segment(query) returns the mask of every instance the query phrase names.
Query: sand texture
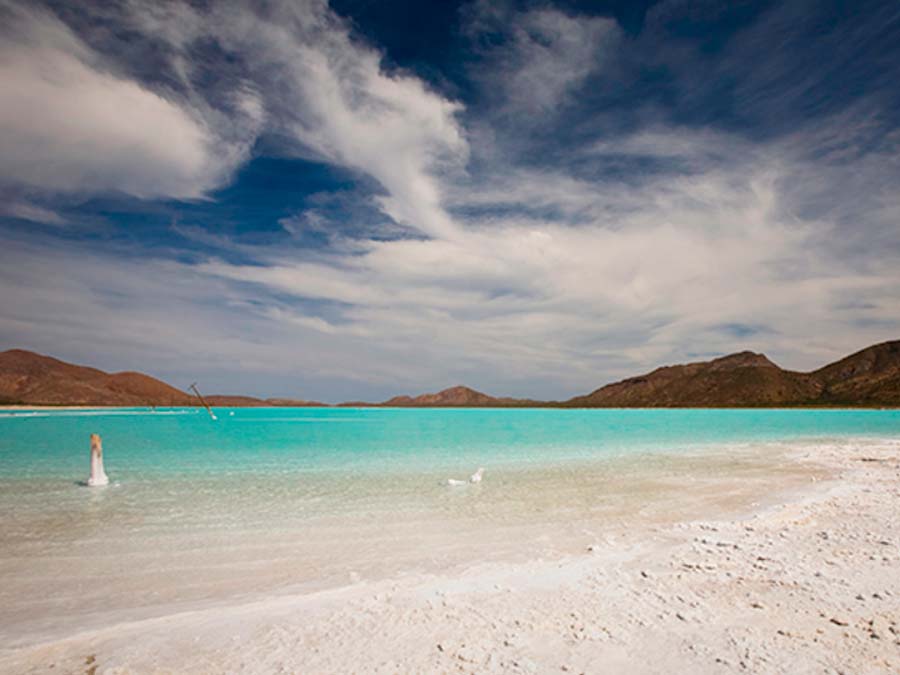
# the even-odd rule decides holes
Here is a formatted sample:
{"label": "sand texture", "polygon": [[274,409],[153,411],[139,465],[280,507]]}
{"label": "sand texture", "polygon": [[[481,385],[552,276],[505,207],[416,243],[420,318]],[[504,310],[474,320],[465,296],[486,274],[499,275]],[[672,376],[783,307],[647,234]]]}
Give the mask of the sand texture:
{"label": "sand texture", "polygon": [[550,673],[900,673],[900,442],[842,443],[798,455],[795,461],[825,465],[834,479],[814,482],[767,507],[741,516],[656,526],[599,541],[579,556],[517,564],[485,564],[448,576],[412,575],[374,583],[360,582],[337,590],[206,609],[104,628],[49,643],[0,652],[0,671],[11,673],[280,673],[395,672]]}

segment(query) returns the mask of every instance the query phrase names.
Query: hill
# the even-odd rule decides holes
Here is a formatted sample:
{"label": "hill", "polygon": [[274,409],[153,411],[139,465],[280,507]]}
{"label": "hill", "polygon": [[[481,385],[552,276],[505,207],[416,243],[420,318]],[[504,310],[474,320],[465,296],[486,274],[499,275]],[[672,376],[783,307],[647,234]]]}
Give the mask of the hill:
{"label": "hill", "polygon": [[694,407],[775,406],[788,405],[814,400],[822,387],[804,374],[783,370],[763,355],[751,352],[741,352],[709,361],[663,367],[646,374],[604,386],[587,395],[574,398],[564,403],[568,407]]}
{"label": "hill", "polygon": [[110,374],[94,368],[70,364],[50,357],[23,350],[14,349],[0,353],[0,403],[19,403],[37,405],[99,405],[103,406],[192,405],[196,402],[193,397],[161,381],[141,373],[129,372]]}
{"label": "hill", "polygon": [[[135,372],[107,373],[98,369],[67,363],[51,357],[20,349],[0,352],[0,404],[116,406],[199,406],[197,398],[148,375]],[[226,407],[253,406],[321,406],[321,403],[286,399],[261,399],[243,396],[212,395],[205,398],[210,405]]]}
{"label": "hill", "polygon": [[604,386],[585,396],[576,397],[563,403],[567,407],[748,407],[849,405],[854,406],[900,406],[900,340],[872,346],[813,372],[806,373],[784,370],[763,355],[751,352],[741,352],[709,361],[663,367],[646,374]]}
{"label": "hill", "polygon": [[871,346],[813,372],[811,376],[823,386],[819,398],[820,402],[839,405],[900,406],[900,341],[892,341]]}
{"label": "hill", "polygon": [[398,396],[379,404],[354,403],[342,405],[404,407],[554,407],[579,408],[624,407],[753,407],[836,406],[900,406],[900,340],[874,345],[815,371],[799,372],[782,369],[763,354],[745,351],[706,361],[660,367],[645,374],[606,385],[588,394],[560,402],[545,402],[527,399],[496,398],[464,386],[457,386],[435,393],[416,396]]}
{"label": "hill", "polygon": [[254,397],[238,395],[211,395],[203,397],[211,407],[322,407],[327,405],[319,402],[281,398],[270,398],[262,399]]}
{"label": "hill", "polygon": [[[462,385],[418,396],[397,396],[381,403],[352,402],[340,405],[387,407],[693,407],[900,406],[900,340],[874,345],[814,371],[805,373],[782,369],[762,354],[745,351],[707,361],[661,367],[648,373],[603,386],[588,394],[560,402],[494,397]],[[76,365],[24,350],[0,351],[0,404],[128,406],[198,406],[198,399],[154,378],[134,371],[110,374],[94,368]],[[212,406],[321,406],[325,403],[279,398],[262,399],[236,395],[208,395],[207,400]]]}
{"label": "hill", "polygon": [[415,397],[405,396],[398,396],[383,402],[380,406],[391,407],[480,407],[501,405],[505,402],[513,401],[510,399],[499,399],[464,386],[455,386],[435,393],[424,394]]}

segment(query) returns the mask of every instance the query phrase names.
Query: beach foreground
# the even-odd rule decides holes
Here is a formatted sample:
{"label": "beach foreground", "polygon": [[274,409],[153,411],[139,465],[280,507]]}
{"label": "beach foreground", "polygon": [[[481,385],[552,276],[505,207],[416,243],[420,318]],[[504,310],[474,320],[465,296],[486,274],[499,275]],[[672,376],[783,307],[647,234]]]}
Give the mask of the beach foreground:
{"label": "beach foreground", "polygon": [[794,461],[830,471],[828,480],[814,480],[749,513],[638,528],[612,535],[579,554],[553,560],[475,565],[455,574],[409,575],[312,593],[209,608],[101,628],[62,639],[5,650],[0,656],[2,672],[112,673],[201,672],[491,672],[900,673],[900,441],[844,442],[796,453]]}

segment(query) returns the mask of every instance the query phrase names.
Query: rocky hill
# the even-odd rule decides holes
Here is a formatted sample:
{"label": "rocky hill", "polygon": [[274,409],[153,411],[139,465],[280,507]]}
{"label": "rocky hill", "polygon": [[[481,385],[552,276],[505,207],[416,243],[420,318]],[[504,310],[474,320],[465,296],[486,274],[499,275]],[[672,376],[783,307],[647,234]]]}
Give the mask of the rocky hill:
{"label": "rocky hill", "polygon": [[398,396],[383,402],[380,406],[391,407],[483,407],[503,405],[508,405],[514,403],[515,399],[504,399],[496,398],[464,386],[455,386],[436,393],[423,394],[415,397],[405,396]]}
{"label": "rocky hill", "polygon": [[[496,398],[462,385],[419,396],[397,396],[381,403],[352,402],[341,405],[389,407],[744,407],[817,406],[900,406],[900,340],[876,344],[817,370],[805,373],[782,369],[762,354],[746,351],[707,361],[661,367],[648,373],[603,386],[589,394],[560,402],[546,402],[528,399]],[[132,406],[198,405],[196,398],[147,375],[131,372],[111,374],[22,350],[0,352],[0,404]],[[319,402],[285,399],[265,399],[236,395],[212,395],[205,397],[213,406],[322,406]]]}
{"label": "rocky hill", "polygon": [[560,402],[545,402],[526,399],[496,398],[464,386],[456,386],[436,393],[417,396],[398,396],[379,404],[353,403],[357,406],[427,407],[733,407],[852,406],[900,406],[900,340],[872,346],[813,372],[798,372],[783,369],[762,354],[745,351],[707,361],[661,367],[646,374],[606,385],[588,394]]}
{"label": "rocky hill", "polygon": [[854,406],[900,406],[900,340],[872,346],[813,372],[806,373],[784,370],[763,355],[751,352],[742,352],[708,361],[659,368],[649,373],[604,386],[585,396],[576,397],[562,404],[567,407],[753,407],[849,405]]}
{"label": "rocky hill", "polygon": [[823,386],[818,399],[823,403],[835,404],[881,406],[900,406],[900,341],[891,341],[869,347],[811,373],[812,377]]}
{"label": "rocky hill", "polygon": [[[150,376],[135,372],[108,373],[94,368],[70,364],[51,357],[20,349],[0,352],[0,404],[116,406],[191,406],[200,405],[197,398]],[[262,399],[245,396],[211,395],[206,398],[209,405],[227,407],[287,406],[320,406],[322,403],[285,399]]]}
{"label": "rocky hill", "polygon": [[314,401],[299,400],[283,398],[269,398],[263,399],[254,397],[239,395],[221,395],[215,395],[205,396],[204,398],[211,407],[321,407],[326,406],[326,404]]}
{"label": "rocky hill", "polygon": [[762,354],[742,352],[709,361],[663,367],[646,374],[604,386],[587,395],[573,398],[564,404],[571,407],[720,407],[743,406],[780,406],[813,400],[817,397],[820,387],[805,375],[781,369]]}
{"label": "rocky hill", "polygon": [[39,405],[99,405],[103,406],[192,405],[196,401],[193,397],[161,381],[141,373],[129,372],[110,374],[97,369],[70,364],[50,357],[23,350],[14,349],[0,353],[0,403],[17,403]]}

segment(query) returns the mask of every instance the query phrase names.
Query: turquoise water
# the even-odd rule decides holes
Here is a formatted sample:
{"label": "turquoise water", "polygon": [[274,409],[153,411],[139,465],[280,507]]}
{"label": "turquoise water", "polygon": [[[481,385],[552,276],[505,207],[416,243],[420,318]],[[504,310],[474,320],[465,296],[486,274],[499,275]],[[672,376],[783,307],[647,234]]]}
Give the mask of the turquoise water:
{"label": "turquoise water", "polygon": [[217,409],[218,421],[211,420],[204,411],[178,409],[94,411],[22,411],[0,413],[0,485],[17,480],[47,479],[76,480],[85,474],[89,433],[102,434],[108,474],[120,480],[220,474],[259,474],[293,472],[346,472],[372,473],[467,469],[478,463],[492,466],[559,463],[597,459],[639,451],[668,451],[722,443],[900,434],[900,410],[598,410],[392,409]]}
{"label": "turquoise water", "polygon": [[[787,459],[786,451],[798,448],[813,456],[818,445],[900,437],[900,410],[581,410],[284,408],[217,410],[218,421],[194,409],[0,411],[0,647],[24,644],[90,627],[189,609],[201,603],[233,602],[284,592],[302,592],[402,574],[447,570],[486,561],[515,561],[577,552],[612,531],[748,507],[778,489],[809,483],[809,470]],[[89,434],[101,433],[110,487],[88,488],[79,485],[89,474]],[[446,478],[464,479],[478,467],[487,469],[482,484],[447,487]]]}

